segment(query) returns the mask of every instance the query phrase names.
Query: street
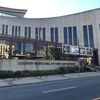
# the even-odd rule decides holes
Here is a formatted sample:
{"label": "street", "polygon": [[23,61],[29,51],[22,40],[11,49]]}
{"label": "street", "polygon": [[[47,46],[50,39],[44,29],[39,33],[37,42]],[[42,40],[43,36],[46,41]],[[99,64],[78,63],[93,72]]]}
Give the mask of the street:
{"label": "street", "polygon": [[8,87],[0,88],[0,100],[93,100],[95,98],[100,97],[100,76],[92,76],[94,77],[81,78],[77,79],[73,79],[58,81],[51,82],[39,83],[27,85],[23,85],[19,86]]}

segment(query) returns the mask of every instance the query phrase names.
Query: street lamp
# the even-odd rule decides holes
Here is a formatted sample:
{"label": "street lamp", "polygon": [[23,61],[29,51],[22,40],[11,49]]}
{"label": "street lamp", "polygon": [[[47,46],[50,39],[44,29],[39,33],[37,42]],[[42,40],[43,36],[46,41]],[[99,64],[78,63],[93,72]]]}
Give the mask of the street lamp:
{"label": "street lamp", "polygon": [[81,70],[80,69],[81,65],[80,67],[80,61],[81,63],[80,58],[80,52],[79,41],[79,37],[77,40],[77,43],[79,50],[78,62],[79,65],[78,70],[79,74]]}

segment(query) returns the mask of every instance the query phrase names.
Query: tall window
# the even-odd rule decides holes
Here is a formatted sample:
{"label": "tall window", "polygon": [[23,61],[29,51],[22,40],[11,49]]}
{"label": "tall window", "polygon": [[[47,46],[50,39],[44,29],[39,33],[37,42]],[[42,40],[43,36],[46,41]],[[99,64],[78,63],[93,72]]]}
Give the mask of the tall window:
{"label": "tall window", "polygon": [[77,45],[77,27],[75,25],[73,28],[73,41],[74,43],[72,44]]}
{"label": "tall window", "polygon": [[46,29],[43,27],[36,27],[35,30],[35,39],[41,40],[45,41],[46,35],[45,37],[46,33]]}
{"label": "tall window", "polygon": [[4,34],[5,26],[3,23],[2,28],[2,34]]}
{"label": "tall window", "polygon": [[31,38],[31,27],[28,27],[28,38]]}
{"label": "tall window", "polygon": [[6,36],[8,33],[8,25],[6,25]]}
{"label": "tall window", "polygon": [[88,47],[88,34],[87,25],[85,25],[83,26],[83,30],[84,42],[84,46]]}
{"label": "tall window", "polygon": [[72,45],[72,27],[68,27],[69,39],[69,45]]}
{"label": "tall window", "polygon": [[14,26],[12,26],[12,36],[14,36]]}
{"label": "tall window", "polygon": [[12,26],[12,35],[15,36],[20,36],[21,32],[21,27],[19,26]]}
{"label": "tall window", "polygon": [[21,28],[22,27],[18,26],[18,31],[19,37],[21,34]]}
{"label": "tall window", "polygon": [[58,28],[55,28],[55,42],[58,42]]}
{"label": "tall window", "polygon": [[64,43],[67,44],[67,27],[65,27],[63,28],[64,34]]}
{"label": "tall window", "polygon": [[83,31],[84,41],[84,45],[87,47],[94,47],[94,43],[93,34],[93,26],[91,25],[84,25],[83,27]]}
{"label": "tall window", "polygon": [[42,36],[41,38],[42,34],[42,29],[43,28],[39,27],[38,39],[41,40],[42,40]]}
{"label": "tall window", "polygon": [[31,43],[26,43],[26,52],[32,52],[33,50],[33,44]]}
{"label": "tall window", "polygon": [[7,36],[8,32],[8,25],[3,24],[2,27],[2,34],[6,34]]}
{"label": "tall window", "polygon": [[45,32],[45,28],[43,28],[43,40],[44,42],[46,37],[45,34],[46,36]]}
{"label": "tall window", "polygon": [[93,34],[93,29],[92,25],[88,25],[89,33],[89,39],[90,47],[94,47],[94,43]]}
{"label": "tall window", "polygon": [[25,30],[25,38],[27,38],[27,28],[26,26],[24,32]]}
{"label": "tall window", "polygon": [[35,39],[38,39],[38,28],[36,26],[35,31]]}
{"label": "tall window", "polygon": [[58,42],[58,28],[57,27],[55,28],[52,27],[51,30],[51,42]]}
{"label": "tall window", "polygon": [[15,36],[17,36],[17,26],[15,26]]}
{"label": "tall window", "polygon": [[51,42],[54,42],[54,28],[51,28]]}

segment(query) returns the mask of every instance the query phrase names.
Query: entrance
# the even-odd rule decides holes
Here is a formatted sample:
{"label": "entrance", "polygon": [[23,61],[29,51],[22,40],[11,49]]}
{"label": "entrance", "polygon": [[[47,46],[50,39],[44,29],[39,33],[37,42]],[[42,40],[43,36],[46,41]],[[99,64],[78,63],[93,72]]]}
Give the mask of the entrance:
{"label": "entrance", "polygon": [[92,57],[80,57],[80,65],[84,66],[91,65],[92,65]]}
{"label": "entrance", "polygon": [[98,49],[94,49],[93,52],[93,64],[97,66],[99,65],[98,54]]}

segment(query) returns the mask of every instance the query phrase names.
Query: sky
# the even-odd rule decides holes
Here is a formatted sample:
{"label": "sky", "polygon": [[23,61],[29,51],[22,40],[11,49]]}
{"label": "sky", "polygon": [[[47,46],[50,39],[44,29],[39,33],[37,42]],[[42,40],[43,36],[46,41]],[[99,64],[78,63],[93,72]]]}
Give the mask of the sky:
{"label": "sky", "polygon": [[0,0],[0,6],[13,8],[26,9],[27,9],[27,13],[26,13],[25,17],[30,18],[40,18],[53,17],[66,15],[75,13],[84,11],[97,8],[100,8],[100,0]]}

